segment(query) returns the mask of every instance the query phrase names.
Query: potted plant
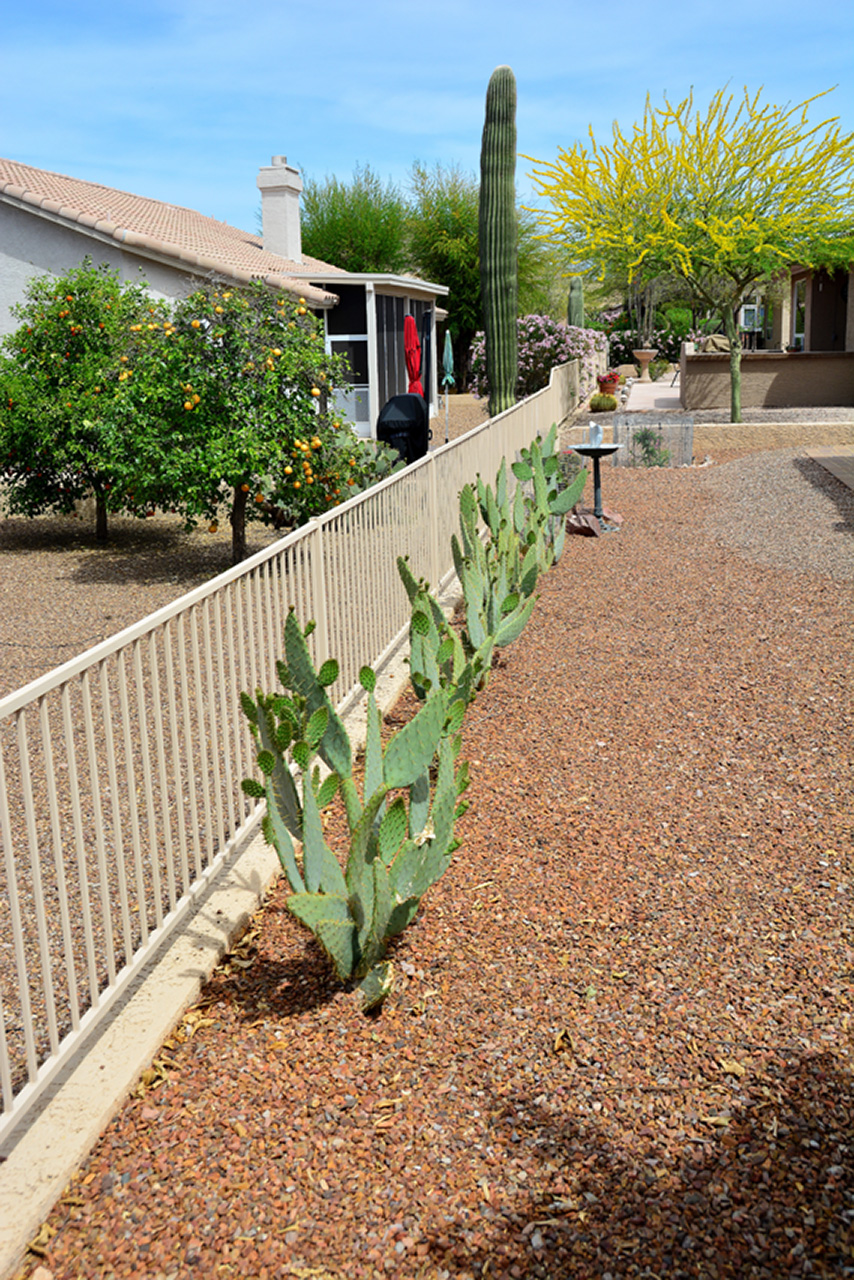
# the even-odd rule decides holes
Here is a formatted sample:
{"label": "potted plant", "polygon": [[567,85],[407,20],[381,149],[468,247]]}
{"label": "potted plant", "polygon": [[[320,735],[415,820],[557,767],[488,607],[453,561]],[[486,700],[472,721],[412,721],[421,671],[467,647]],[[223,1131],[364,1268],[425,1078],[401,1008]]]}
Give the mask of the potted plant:
{"label": "potted plant", "polygon": [[612,369],[597,377],[600,394],[613,396],[620,381],[620,375],[616,370]]}

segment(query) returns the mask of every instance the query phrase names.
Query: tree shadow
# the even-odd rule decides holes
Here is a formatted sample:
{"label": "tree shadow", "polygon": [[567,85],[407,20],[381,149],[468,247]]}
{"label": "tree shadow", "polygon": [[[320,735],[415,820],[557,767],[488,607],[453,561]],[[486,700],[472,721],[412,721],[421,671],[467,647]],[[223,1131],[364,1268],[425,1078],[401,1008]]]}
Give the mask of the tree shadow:
{"label": "tree shadow", "polygon": [[[179,520],[159,517],[147,521],[116,517],[111,521],[108,542],[98,543],[92,528],[78,520],[58,517],[8,517],[0,521],[0,554],[18,556],[56,554],[66,567],[68,558],[80,557],[67,574],[69,579],[81,584],[123,584],[131,580],[148,584],[173,583],[189,588],[207,581],[231,567],[231,542],[227,522],[223,522],[217,534],[187,531]],[[256,525],[251,528],[247,551],[249,556],[283,535],[272,528]]]}
{"label": "tree shadow", "polygon": [[796,468],[807,481],[836,505],[841,518],[839,523],[833,526],[835,532],[854,534],[854,491],[811,457],[795,457],[793,461]]}
{"label": "tree shadow", "polygon": [[662,1134],[633,1159],[605,1136],[603,1123],[594,1115],[560,1117],[530,1097],[517,1093],[495,1122],[496,1137],[515,1142],[520,1153],[545,1159],[553,1171],[554,1189],[519,1195],[511,1209],[491,1217],[504,1220],[487,1248],[472,1254],[461,1239],[431,1241],[431,1259],[453,1275],[579,1280],[583,1277],[701,1277],[706,1280],[760,1276],[854,1276],[854,1083],[830,1052],[777,1062],[742,1087],[739,1106],[730,1106],[728,1118],[710,1117],[691,1134],[680,1134],[676,1159]]}

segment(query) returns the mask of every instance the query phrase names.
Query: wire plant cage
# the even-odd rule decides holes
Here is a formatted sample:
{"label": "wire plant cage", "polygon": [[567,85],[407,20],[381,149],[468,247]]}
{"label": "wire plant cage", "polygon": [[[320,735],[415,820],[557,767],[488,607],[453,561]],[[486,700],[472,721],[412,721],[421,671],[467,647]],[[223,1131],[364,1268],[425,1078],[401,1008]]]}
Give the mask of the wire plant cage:
{"label": "wire plant cage", "polygon": [[626,446],[612,456],[612,465],[625,467],[660,466],[677,467],[691,465],[693,458],[694,415],[667,415],[633,412],[615,414],[613,422],[614,442]]}

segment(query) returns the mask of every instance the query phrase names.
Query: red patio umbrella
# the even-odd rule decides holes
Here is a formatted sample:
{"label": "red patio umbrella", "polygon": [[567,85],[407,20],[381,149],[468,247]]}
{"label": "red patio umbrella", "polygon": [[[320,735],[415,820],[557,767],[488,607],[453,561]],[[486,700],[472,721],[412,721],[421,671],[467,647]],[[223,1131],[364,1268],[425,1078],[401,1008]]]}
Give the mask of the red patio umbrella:
{"label": "red patio umbrella", "polygon": [[412,394],[425,395],[420,378],[421,364],[421,346],[415,321],[413,315],[406,315],[404,319],[404,346],[406,367],[409,379],[408,393]]}

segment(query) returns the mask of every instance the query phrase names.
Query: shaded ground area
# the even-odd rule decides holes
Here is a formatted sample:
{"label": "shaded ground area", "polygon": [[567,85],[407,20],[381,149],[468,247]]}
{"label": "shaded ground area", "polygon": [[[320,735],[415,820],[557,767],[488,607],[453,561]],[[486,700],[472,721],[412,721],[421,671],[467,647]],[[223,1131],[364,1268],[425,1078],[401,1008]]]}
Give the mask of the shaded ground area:
{"label": "shaded ground area", "polygon": [[[57,1280],[75,1277],[454,1277],[785,1277],[854,1275],[854,1093],[851,1074],[854,943],[851,824],[853,555],[848,578],[803,563],[798,548],[813,537],[850,548],[851,525],[836,486],[798,472],[793,458],[778,453],[701,471],[608,472],[606,499],[626,517],[621,533],[571,541],[562,562],[546,577],[532,622],[471,710],[463,737],[474,776],[456,860],[395,949],[399,986],[377,1018],[364,1019],[274,893],[69,1187],[22,1276],[43,1264]],[[802,523],[768,556],[774,521],[757,515],[753,538],[735,539],[732,491],[751,509],[758,489],[797,483]]]}

